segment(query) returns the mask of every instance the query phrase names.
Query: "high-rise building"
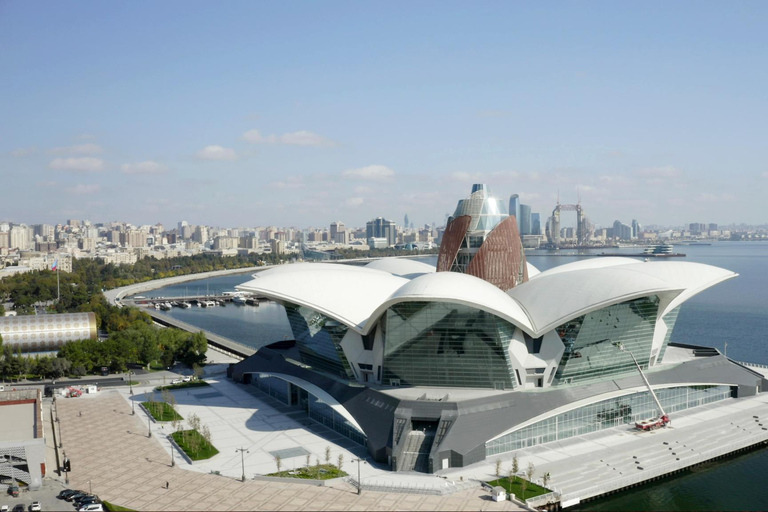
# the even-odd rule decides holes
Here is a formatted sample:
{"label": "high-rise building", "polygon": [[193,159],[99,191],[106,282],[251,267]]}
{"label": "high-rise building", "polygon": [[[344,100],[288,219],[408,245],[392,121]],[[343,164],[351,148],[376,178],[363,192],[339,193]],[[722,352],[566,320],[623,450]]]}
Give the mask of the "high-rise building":
{"label": "high-rise building", "polygon": [[517,221],[518,231],[520,231],[520,205],[519,198],[518,194],[511,194],[509,201],[509,209],[508,211],[510,216],[514,216]]}
{"label": "high-rise building", "polygon": [[382,216],[366,223],[366,239],[375,238],[386,238],[389,246],[393,246],[396,244],[397,236],[397,229],[394,221],[384,219]]}
{"label": "high-rise building", "polygon": [[520,229],[520,235],[531,235],[531,210],[530,205],[520,204],[520,217],[518,218],[518,222]]}
{"label": "high-rise building", "polygon": [[640,237],[642,232],[642,225],[635,219],[634,218],[631,222],[632,238],[636,239]]}
{"label": "high-rise building", "polygon": [[487,281],[505,292],[528,279],[525,257],[517,224],[504,209],[505,204],[502,200],[492,197],[485,184],[475,184],[469,197],[459,201],[453,216],[449,220],[441,243],[437,266],[437,272],[449,271],[469,274]]}
{"label": "high-rise building", "polygon": [[409,217],[407,213],[406,213],[404,217],[404,222],[403,226],[404,228],[408,228],[410,224],[409,223]]}
{"label": "high-rise building", "polygon": [[335,221],[330,224],[330,242],[336,242],[337,234],[341,231],[345,231],[345,224],[339,221]]}
{"label": "high-rise building", "polygon": [[199,225],[195,227],[194,232],[192,236],[193,241],[197,242],[201,244],[205,244],[209,238],[208,228],[205,226]]}
{"label": "high-rise building", "polygon": [[29,235],[27,226],[21,225],[13,225],[10,230],[10,248],[16,248],[20,250],[26,250],[30,248]]}
{"label": "high-rise building", "polygon": [[618,220],[616,220],[613,225],[613,237],[620,240],[632,240],[632,227],[626,224],[622,223]]}
{"label": "high-rise building", "polygon": [[542,235],[540,216],[540,213],[531,213],[531,235]]}
{"label": "high-rise building", "polygon": [[270,243],[271,243],[271,249],[273,254],[275,254],[279,255],[284,254],[285,250],[285,242],[280,240],[274,239],[272,239]]}

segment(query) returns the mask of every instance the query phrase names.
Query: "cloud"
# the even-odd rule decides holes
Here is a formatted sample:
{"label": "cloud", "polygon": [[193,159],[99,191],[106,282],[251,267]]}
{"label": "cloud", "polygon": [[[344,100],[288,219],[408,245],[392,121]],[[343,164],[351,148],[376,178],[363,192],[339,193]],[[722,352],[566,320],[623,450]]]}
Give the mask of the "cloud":
{"label": "cloud", "polygon": [[284,134],[280,138],[281,143],[291,145],[321,147],[326,147],[334,145],[333,141],[317,134],[307,131],[302,130],[296,132]]}
{"label": "cloud", "polygon": [[76,145],[63,147],[59,147],[49,150],[49,153],[53,154],[76,155],[91,155],[103,153],[103,148],[95,143],[89,143]]}
{"label": "cloud", "polygon": [[79,158],[57,158],[50,162],[49,166],[51,169],[58,170],[76,172],[98,172],[102,171],[104,167],[104,163],[102,159],[91,157],[81,157]]}
{"label": "cloud", "polygon": [[367,186],[361,186],[363,185],[355,187],[354,192],[358,194],[369,194],[374,192],[374,188]]}
{"label": "cloud", "polygon": [[58,183],[55,181],[40,181],[36,183],[36,186],[42,188],[48,188],[57,187]]}
{"label": "cloud", "polygon": [[32,155],[36,153],[37,149],[34,147],[27,147],[25,148],[19,148],[14,150],[10,152],[10,155],[16,157],[24,157]]}
{"label": "cloud", "polygon": [[301,176],[290,176],[285,179],[280,181],[270,183],[271,187],[283,189],[287,189],[304,188],[305,184]]}
{"label": "cloud", "polygon": [[197,153],[197,157],[204,160],[236,160],[237,156],[234,150],[230,148],[226,148],[218,145],[211,145],[207,146]]}
{"label": "cloud", "polygon": [[301,146],[322,147],[329,147],[337,144],[330,139],[306,130],[302,130],[281,135],[272,135],[264,136],[258,129],[253,129],[244,133],[241,138],[251,143],[258,144],[280,144]]}
{"label": "cloud", "polygon": [[168,166],[152,161],[145,161],[131,164],[122,164],[121,169],[124,174],[162,174],[168,172]]}
{"label": "cloud", "polygon": [[457,171],[450,174],[450,178],[455,181],[468,182],[477,183],[484,182],[484,175],[478,172],[476,173],[472,173],[461,171]]}
{"label": "cloud", "polygon": [[731,194],[725,193],[720,194],[712,193],[700,193],[697,199],[697,202],[720,202],[731,201],[736,198]]}
{"label": "cloud", "polygon": [[391,168],[381,165],[371,165],[365,167],[346,170],[342,172],[342,176],[355,179],[378,181],[390,180],[396,174]]}
{"label": "cloud", "polygon": [[346,200],[346,205],[352,207],[357,207],[363,204],[364,201],[362,197],[353,197]]}
{"label": "cloud", "polygon": [[78,185],[71,187],[66,188],[65,191],[68,193],[76,195],[89,195],[98,193],[100,190],[100,185],[96,184],[78,184]]}
{"label": "cloud", "polygon": [[677,178],[682,176],[683,174],[682,170],[673,166],[663,166],[659,167],[654,167],[641,169],[634,171],[634,174],[639,177],[648,178]]}
{"label": "cloud", "polygon": [[763,179],[764,178],[768,178],[768,171],[764,171],[762,174]]}

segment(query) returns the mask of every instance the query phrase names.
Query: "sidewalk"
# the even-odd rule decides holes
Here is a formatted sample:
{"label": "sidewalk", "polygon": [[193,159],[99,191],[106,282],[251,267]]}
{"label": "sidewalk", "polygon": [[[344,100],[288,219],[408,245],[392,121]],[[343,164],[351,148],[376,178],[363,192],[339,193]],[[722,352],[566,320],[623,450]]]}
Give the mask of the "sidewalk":
{"label": "sidewalk", "polygon": [[[364,492],[359,497],[353,487],[342,482],[330,487],[317,487],[290,483],[248,480],[244,483],[229,477],[171,467],[168,453],[156,435],[147,439],[146,417],[139,413],[133,416],[124,396],[119,392],[111,390],[94,395],[59,402],[64,449],[72,462],[71,487],[87,488],[90,482],[94,492],[107,501],[138,510],[520,510],[512,502],[492,502],[489,494],[479,488],[444,496],[395,493]],[[266,441],[265,448],[272,449],[271,443]]]}

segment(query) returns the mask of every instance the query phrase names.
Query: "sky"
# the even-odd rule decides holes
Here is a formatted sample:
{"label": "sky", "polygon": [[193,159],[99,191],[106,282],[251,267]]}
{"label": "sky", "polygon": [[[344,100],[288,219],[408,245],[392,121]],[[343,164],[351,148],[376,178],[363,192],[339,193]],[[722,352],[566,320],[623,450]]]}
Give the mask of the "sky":
{"label": "sky", "polygon": [[[57,223],[69,218],[174,225],[179,221],[220,226],[325,226],[337,220],[356,227],[379,215],[402,224],[405,213],[416,226],[443,222],[476,183],[486,183],[497,198],[515,193],[545,220],[557,203],[580,203],[597,226],[636,219],[645,224],[766,223],[768,84],[768,1],[709,2],[485,1],[184,1],[79,2],[0,0],[0,220],[30,223]],[[563,225],[576,222],[564,213]]]}

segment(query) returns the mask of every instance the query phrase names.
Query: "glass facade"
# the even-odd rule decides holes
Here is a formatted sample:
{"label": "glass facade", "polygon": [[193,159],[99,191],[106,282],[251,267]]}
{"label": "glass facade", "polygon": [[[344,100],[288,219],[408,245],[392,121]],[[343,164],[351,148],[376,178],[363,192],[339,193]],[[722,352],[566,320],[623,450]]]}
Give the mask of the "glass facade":
{"label": "glass facade", "polygon": [[[658,415],[658,411],[650,393],[647,391],[617,398],[605,400],[548,418],[486,443],[486,457],[549,442],[556,441],[645,419]],[[732,394],[730,386],[684,386],[654,390],[667,414],[730,398]]]}
{"label": "glass facade", "polygon": [[667,331],[658,357],[657,362],[663,361],[664,354],[668,345],[671,340],[671,336],[680,310],[680,306],[678,306],[664,316],[662,318],[665,323],[667,327]]}
{"label": "glass facade", "polygon": [[284,303],[286,313],[300,353],[302,362],[317,369],[351,380],[355,377],[340,345],[343,338],[349,328],[339,322],[325,316],[310,308],[289,303]]}
{"label": "glass facade", "polygon": [[514,388],[508,348],[515,329],[513,325],[489,313],[460,304],[431,302],[404,302],[392,306],[381,319],[381,326],[384,332],[384,366],[382,384],[388,385],[397,380],[401,385],[467,387],[506,389]]}
{"label": "glass facade", "polygon": [[274,376],[252,375],[252,385],[263,392],[289,406],[296,406],[306,412],[310,418],[365,447],[367,443],[367,436],[329,405],[311,393],[296,385]]}
{"label": "glass facade", "polygon": [[613,343],[620,342],[635,355],[641,367],[648,368],[659,302],[658,297],[654,295],[606,307],[575,319],[555,329],[566,347],[556,373],[556,384],[567,384],[613,376],[618,374],[637,371],[630,356],[616,348]]}

